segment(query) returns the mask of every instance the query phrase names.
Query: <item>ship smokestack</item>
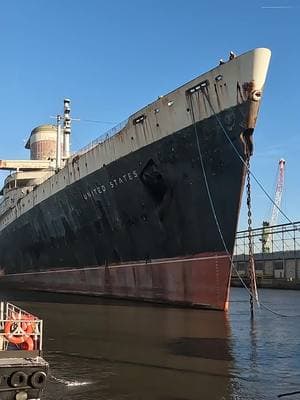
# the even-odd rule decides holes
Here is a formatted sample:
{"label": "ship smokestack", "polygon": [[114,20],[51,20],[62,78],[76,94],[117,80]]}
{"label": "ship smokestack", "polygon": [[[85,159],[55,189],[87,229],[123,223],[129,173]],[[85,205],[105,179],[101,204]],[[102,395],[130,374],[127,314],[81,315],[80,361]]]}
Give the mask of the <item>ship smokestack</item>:
{"label": "ship smokestack", "polygon": [[71,127],[70,106],[70,99],[64,99],[64,114],[63,135],[63,158],[67,160],[70,156],[70,141]]}
{"label": "ship smokestack", "polygon": [[56,158],[56,144],[57,130],[55,125],[50,125],[41,125],[33,129],[31,133],[29,138],[26,143],[25,148],[30,150],[30,160],[52,160]]}

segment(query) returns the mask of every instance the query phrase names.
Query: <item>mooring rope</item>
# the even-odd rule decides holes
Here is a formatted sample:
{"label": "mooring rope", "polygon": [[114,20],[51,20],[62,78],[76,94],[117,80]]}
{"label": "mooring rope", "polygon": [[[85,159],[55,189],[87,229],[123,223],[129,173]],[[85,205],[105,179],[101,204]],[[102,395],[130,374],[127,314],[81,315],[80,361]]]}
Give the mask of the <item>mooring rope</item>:
{"label": "mooring rope", "polygon": [[[204,178],[205,185],[208,195],[209,201],[213,215],[217,228],[219,234],[225,251],[230,259],[231,267],[236,273],[239,279],[251,298],[253,298],[253,295],[240,275],[234,264],[233,259],[229,251],[225,242],[213,201],[208,183],[207,176],[205,169],[197,128],[193,106],[192,95],[187,98],[190,100],[190,106],[194,131],[196,138],[197,147],[200,160],[201,167]],[[212,112],[226,137],[229,142],[247,170],[263,190],[267,196],[283,215],[293,224],[293,223],[279,207],[278,207],[265,190],[262,185],[251,171],[250,168],[241,156],[239,152],[230,138],[217,114],[216,113],[207,95],[203,89],[202,92],[205,96],[210,107]],[[260,306],[271,313],[277,316],[287,318],[296,318],[300,317],[300,314],[290,315],[284,314],[273,310],[261,301]]]}
{"label": "mooring rope", "polygon": [[277,397],[280,398],[288,396],[297,395],[295,394],[300,394],[300,391],[296,391],[292,392],[289,392],[278,395]]}
{"label": "mooring rope", "polygon": [[244,165],[260,188],[271,202],[286,219],[288,221],[292,224],[294,225],[294,223],[287,215],[275,202],[264,187],[263,185],[255,175],[250,169],[245,161],[240,154],[238,150],[232,141],[221,121],[214,109],[208,96],[205,92],[206,91],[202,91],[210,107],[212,112],[223,132],[228,141],[234,150],[238,157],[242,163]]}

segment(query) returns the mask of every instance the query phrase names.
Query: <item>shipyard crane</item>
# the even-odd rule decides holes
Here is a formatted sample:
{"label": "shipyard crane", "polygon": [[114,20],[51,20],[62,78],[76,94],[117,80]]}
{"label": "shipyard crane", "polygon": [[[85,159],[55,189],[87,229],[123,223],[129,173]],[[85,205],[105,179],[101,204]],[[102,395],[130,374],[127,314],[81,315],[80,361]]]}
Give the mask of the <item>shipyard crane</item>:
{"label": "shipyard crane", "polygon": [[279,163],[278,174],[275,194],[270,221],[263,221],[263,232],[261,242],[262,240],[262,253],[269,253],[271,248],[271,239],[272,227],[277,224],[278,218],[282,197],[284,185],[285,169],[285,160],[280,158]]}

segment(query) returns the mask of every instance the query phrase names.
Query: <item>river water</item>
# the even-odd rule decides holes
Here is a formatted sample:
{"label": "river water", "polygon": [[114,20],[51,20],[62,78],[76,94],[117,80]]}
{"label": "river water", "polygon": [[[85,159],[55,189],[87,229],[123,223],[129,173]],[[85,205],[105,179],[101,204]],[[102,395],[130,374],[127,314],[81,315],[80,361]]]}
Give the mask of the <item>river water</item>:
{"label": "river water", "polygon": [[[45,399],[51,400],[230,400],[276,399],[279,395],[300,391],[300,317],[279,317],[264,309],[257,310],[253,322],[250,318],[248,296],[244,289],[232,288],[230,310],[227,314],[222,312],[166,307],[130,302],[114,301],[88,297],[39,293],[34,295],[24,292],[2,293],[2,300],[12,300],[17,304],[44,319],[44,358],[50,363],[52,376],[48,381]],[[278,312],[290,315],[300,314],[300,291],[260,290],[261,302]],[[300,400],[300,393],[282,397],[282,399]]]}

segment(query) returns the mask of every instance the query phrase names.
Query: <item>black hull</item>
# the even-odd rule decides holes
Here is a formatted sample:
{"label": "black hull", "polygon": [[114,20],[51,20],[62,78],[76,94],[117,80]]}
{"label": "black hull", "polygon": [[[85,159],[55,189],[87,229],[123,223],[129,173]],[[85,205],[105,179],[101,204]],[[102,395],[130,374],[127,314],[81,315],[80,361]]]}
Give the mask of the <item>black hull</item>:
{"label": "black hull", "polygon": [[[144,260],[179,257],[208,252],[224,252],[224,247],[217,228],[210,205],[202,171],[196,137],[197,131],[211,195],[227,247],[231,252],[233,248],[245,171],[243,165],[225,136],[216,118],[213,116],[205,120],[186,128],[127,155],[68,186],[32,208],[0,232],[0,266],[7,273],[19,273],[45,270],[52,268],[78,267]],[[218,115],[240,154],[244,157],[244,145],[241,138],[246,117],[249,112],[249,102],[223,112]]]}

